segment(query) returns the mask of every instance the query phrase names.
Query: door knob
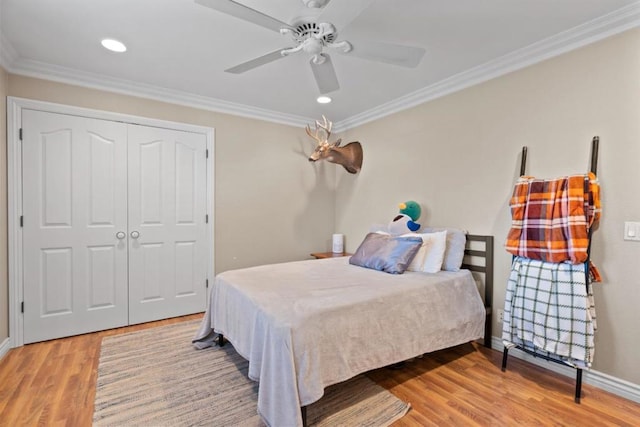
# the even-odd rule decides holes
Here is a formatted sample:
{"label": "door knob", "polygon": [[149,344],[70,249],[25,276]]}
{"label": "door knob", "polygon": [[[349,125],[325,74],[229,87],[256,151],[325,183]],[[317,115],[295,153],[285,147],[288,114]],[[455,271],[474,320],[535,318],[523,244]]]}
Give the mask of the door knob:
{"label": "door knob", "polygon": [[137,239],[140,235],[141,234],[137,231],[132,231],[130,234],[130,235],[133,239]]}
{"label": "door knob", "polygon": [[126,233],[121,231],[120,231],[116,233],[116,237],[120,240],[124,239],[126,237]]}

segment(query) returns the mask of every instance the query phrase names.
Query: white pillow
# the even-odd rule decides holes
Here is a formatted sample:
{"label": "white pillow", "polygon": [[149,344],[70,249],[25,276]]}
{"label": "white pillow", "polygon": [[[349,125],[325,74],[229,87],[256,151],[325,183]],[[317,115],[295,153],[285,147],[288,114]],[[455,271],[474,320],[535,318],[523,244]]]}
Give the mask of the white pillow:
{"label": "white pillow", "polygon": [[463,261],[466,243],[466,232],[459,229],[447,227],[425,227],[420,231],[423,233],[431,233],[446,230],[447,232],[446,247],[442,269],[442,270],[453,271],[460,271],[460,268]]}
{"label": "white pillow", "polygon": [[[423,243],[411,262],[406,269],[408,271],[422,271],[422,266],[423,266],[426,253],[427,249],[423,238]],[[403,235],[400,237],[405,237],[414,236],[422,238],[422,234],[414,233],[408,233]]]}
{"label": "white pillow", "polygon": [[440,232],[415,234],[412,233],[403,235],[403,237],[410,236],[418,236],[422,238],[423,242],[418,252],[406,270],[413,271],[418,271],[431,273],[435,273],[441,270],[445,254],[447,232],[445,230]]}

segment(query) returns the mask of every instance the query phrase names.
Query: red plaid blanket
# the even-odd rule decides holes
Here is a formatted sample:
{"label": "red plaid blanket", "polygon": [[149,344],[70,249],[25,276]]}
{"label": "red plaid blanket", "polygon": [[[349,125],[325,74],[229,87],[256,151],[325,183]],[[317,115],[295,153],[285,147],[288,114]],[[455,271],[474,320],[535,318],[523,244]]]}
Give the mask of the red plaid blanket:
{"label": "red plaid blanket", "polygon": [[[575,264],[584,262],[588,259],[589,230],[599,218],[601,210],[598,181],[593,173],[582,175],[576,175],[547,180],[530,177],[521,177],[516,184],[510,202],[512,217],[512,226],[507,237],[506,246],[507,251],[515,255],[537,260],[556,263],[569,261]],[[591,269],[598,281],[599,277],[597,270]]]}

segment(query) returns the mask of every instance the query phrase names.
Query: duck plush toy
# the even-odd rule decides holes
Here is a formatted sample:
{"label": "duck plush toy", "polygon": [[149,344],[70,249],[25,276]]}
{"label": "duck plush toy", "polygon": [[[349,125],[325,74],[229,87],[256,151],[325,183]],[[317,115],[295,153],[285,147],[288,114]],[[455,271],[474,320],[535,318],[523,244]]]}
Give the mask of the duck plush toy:
{"label": "duck plush toy", "polygon": [[400,213],[392,220],[388,226],[388,231],[390,234],[397,235],[416,231],[422,226],[416,222],[419,218],[421,214],[421,207],[416,201],[407,201],[399,205]]}

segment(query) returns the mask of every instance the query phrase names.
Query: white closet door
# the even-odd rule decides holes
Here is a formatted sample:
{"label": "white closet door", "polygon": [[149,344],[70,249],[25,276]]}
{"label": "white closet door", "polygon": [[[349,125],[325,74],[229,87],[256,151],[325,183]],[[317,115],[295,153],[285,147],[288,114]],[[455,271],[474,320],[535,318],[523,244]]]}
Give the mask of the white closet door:
{"label": "white closet door", "polygon": [[201,134],[135,125],[130,125],[128,134],[129,190],[129,320],[132,324],[204,311],[206,304],[206,282],[208,247],[206,227],[206,137]]}
{"label": "white closet door", "polygon": [[128,324],[127,297],[127,240],[122,238],[127,229],[126,124],[23,109],[23,212],[24,216],[23,243],[24,343],[32,342],[122,326]]}

